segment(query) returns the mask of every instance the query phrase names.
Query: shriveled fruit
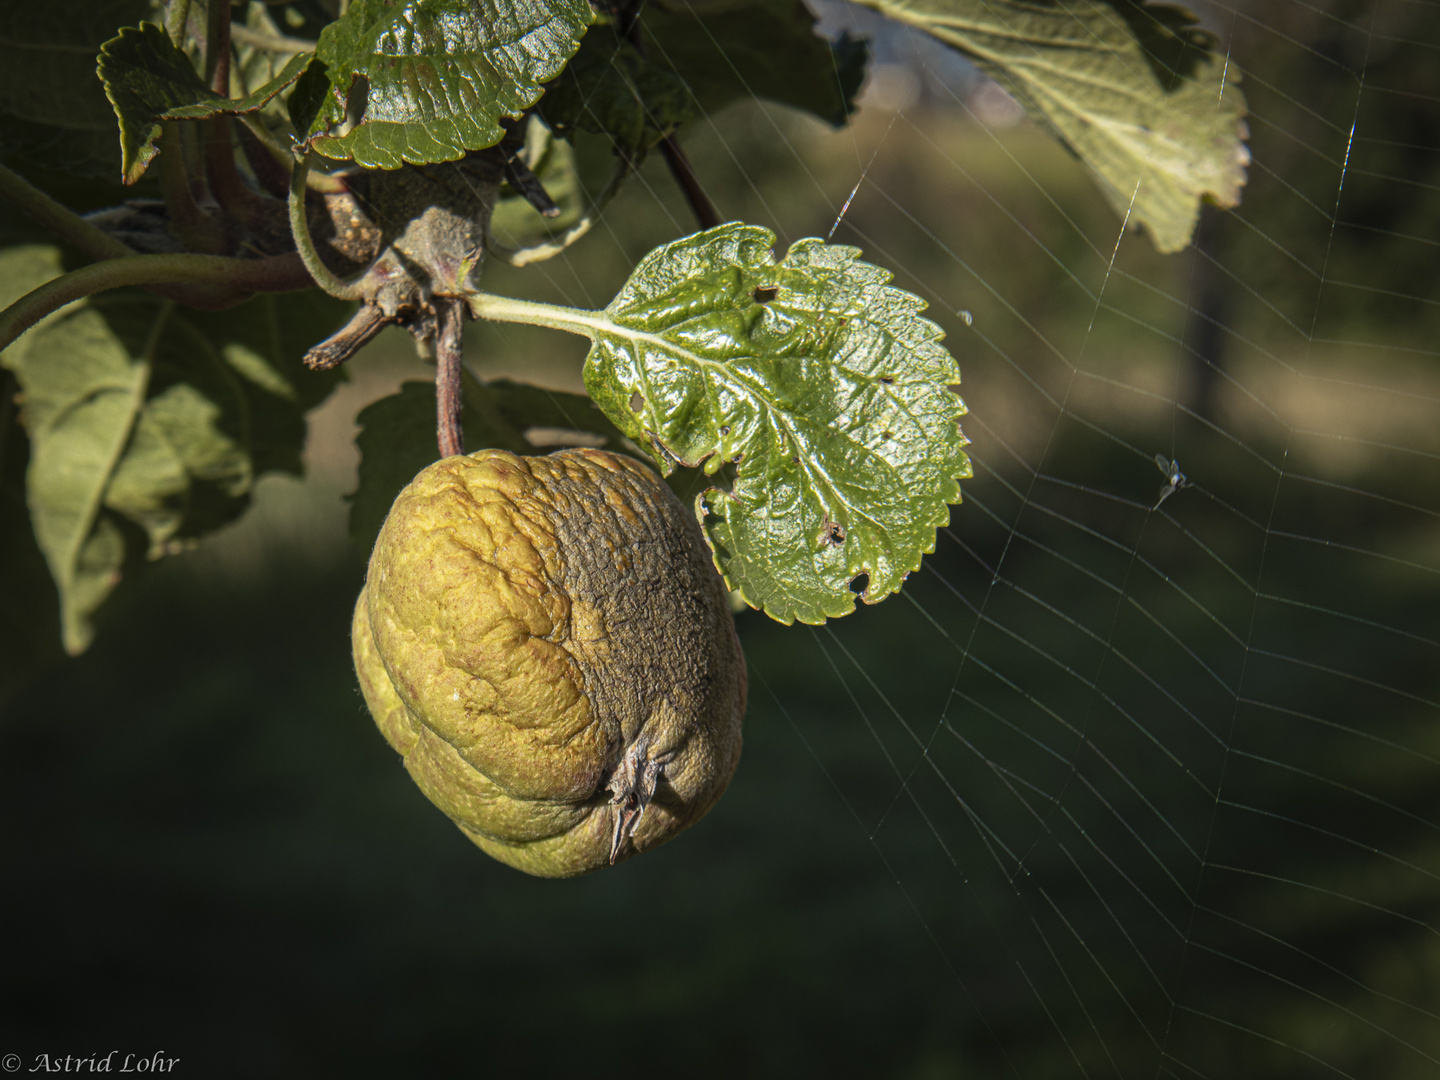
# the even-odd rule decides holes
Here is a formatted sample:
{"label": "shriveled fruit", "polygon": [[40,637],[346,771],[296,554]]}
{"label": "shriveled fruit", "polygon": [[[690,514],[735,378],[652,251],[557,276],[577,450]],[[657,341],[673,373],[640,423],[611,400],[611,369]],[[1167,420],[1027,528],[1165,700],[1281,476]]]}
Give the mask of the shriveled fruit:
{"label": "shriveled fruit", "polygon": [[376,543],[353,623],[354,660],[364,695],[376,722],[425,794],[488,854],[529,873],[556,878],[586,873],[662,843],[703,817],[727,786],[738,761],[746,693],[745,667],[723,586],[696,521],[655,474],[635,460],[597,450],[567,450],[542,458],[487,450],[442,460],[424,469],[396,500]]}

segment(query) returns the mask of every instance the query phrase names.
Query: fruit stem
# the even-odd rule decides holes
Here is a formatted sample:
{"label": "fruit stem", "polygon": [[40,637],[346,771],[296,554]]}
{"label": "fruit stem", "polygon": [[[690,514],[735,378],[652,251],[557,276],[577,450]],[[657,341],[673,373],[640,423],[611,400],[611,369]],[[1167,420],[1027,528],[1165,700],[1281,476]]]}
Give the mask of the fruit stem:
{"label": "fruit stem", "polygon": [[436,376],[437,402],[437,440],[440,456],[444,458],[463,454],[464,450],[461,420],[462,399],[463,349],[462,339],[465,310],[463,302],[456,300],[438,302],[439,326],[435,341],[437,368]]}
{"label": "fruit stem", "polygon": [[296,163],[292,173],[289,198],[289,214],[292,234],[301,259],[316,284],[329,294],[341,300],[357,300],[361,298],[360,284],[364,275],[352,282],[345,282],[335,275],[323,264],[312,240],[306,215],[307,180],[310,169],[310,153],[306,152]]}

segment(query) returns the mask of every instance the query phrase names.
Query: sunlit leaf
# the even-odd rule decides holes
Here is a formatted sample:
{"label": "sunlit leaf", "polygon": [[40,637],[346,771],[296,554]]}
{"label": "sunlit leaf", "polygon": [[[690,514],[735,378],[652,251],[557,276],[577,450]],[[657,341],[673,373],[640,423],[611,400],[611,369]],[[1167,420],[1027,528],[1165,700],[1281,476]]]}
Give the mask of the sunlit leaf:
{"label": "sunlit leaf", "polygon": [[[466,449],[498,448],[524,455],[546,454],[567,446],[590,446],[628,454],[637,452],[593,402],[583,396],[505,380],[481,383],[465,376],[462,422]],[[361,453],[358,489],[351,495],[350,532],[356,543],[369,551],[397,495],[419,471],[437,459],[436,398],[433,382],[409,381],[399,391],[367,406],[357,417],[361,430],[356,440]]]}
{"label": "sunlit leaf", "polygon": [[164,30],[151,22],[123,28],[118,36],[105,43],[99,55],[99,75],[119,121],[123,177],[126,183],[136,182],[156,153],[162,119],[200,119],[222,114],[241,114],[257,111],[298,78],[308,63],[308,56],[294,56],[276,77],[243,99],[229,99],[210,90],[196,72],[189,58],[172,42]]}
{"label": "sunlit leaf", "polygon": [[1160,252],[1177,252],[1188,244],[1204,197],[1225,208],[1238,204],[1249,158],[1245,145],[1245,102],[1238,88],[1239,72],[1188,12],[1172,7],[1129,0],[1070,0],[1062,5],[1021,0],[859,0],[867,6],[926,31],[969,55],[1024,106],[1030,115],[1052,131],[1096,173],[1109,200],[1121,213],[1146,226]]}
{"label": "sunlit leaf", "polygon": [[469,151],[492,146],[502,139],[501,116],[517,117],[541,96],[541,84],[555,77],[575,52],[594,15],[585,0],[353,0],[346,14],[325,28],[320,37],[315,60],[296,90],[291,114],[299,130],[310,135],[312,146],[325,156],[377,168],[455,160]]}
{"label": "sunlit leaf", "polygon": [[[234,519],[246,508],[256,472],[269,467],[297,471],[304,436],[303,409],[321,398],[335,379],[301,372],[297,337],[309,342],[333,327],[342,306],[326,298],[308,319],[312,296],[264,297],[218,315],[187,311],[144,291],[118,290],[66,307],[23,336],[0,356],[19,383],[23,403],[19,418],[30,438],[25,497],[34,531],[58,590],[64,646],[73,654],[84,650],[93,635],[92,617],[118,582],[125,566],[143,556],[157,557]],[[0,252],[0,302],[7,302],[61,272],[60,252],[51,245],[15,245]]]}
{"label": "sunlit leaf", "polygon": [[666,474],[678,463],[735,472],[731,488],[711,487],[696,500],[719,567],[731,587],[781,622],[816,622],[853,610],[852,580],[867,575],[863,598],[872,603],[895,591],[933,545],[970,467],[957,421],[966,409],[952,390],[960,371],[917,297],[888,285],[890,273],[860,260],[858,250],[813,239],[799,241],[777,262],[769,230],[731,223],[670,244],[647,255],[611,305],[584,326],[594,342],[584,373],[591,396],[624,433],[653,453]]}

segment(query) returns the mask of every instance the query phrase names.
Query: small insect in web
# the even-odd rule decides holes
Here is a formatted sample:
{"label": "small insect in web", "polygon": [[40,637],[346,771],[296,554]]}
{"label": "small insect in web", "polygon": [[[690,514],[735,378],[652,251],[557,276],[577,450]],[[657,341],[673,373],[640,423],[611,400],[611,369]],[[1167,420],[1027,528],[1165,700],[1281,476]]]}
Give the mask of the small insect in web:
{"label": "small insect in web", "polygon": [[1177,459],[1171,460],[1164,455],[1157,453],[1154,458],[1155,464],[1166,478],[1166,482],[1160,489],[1158,499],[1153,509],[1158,509],[1168,497],[1178,490],[1192,486],[1191,482],[1181,470]]}

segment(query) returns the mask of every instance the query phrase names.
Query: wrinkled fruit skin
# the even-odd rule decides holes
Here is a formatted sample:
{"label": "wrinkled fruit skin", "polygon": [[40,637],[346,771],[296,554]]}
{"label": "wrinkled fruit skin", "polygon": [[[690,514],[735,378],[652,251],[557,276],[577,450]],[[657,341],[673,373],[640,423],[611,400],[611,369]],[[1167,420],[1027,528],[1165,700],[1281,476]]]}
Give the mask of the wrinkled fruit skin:
{"label": "wrinkled fruit skin", "polygon": [[538,458],[488,450],[442,460],[424,469],[397,499],[376,543],[353,622],[354,659],[364,697],[378,725],[424,793],[488,854],[531,875],[563,877],[587,873],[662,843],[699,820],[723,793],[738,763],[746,690],[745,666],[722,583],[696,521],[655,474],[633,459],[596,450],[569,450]]}

